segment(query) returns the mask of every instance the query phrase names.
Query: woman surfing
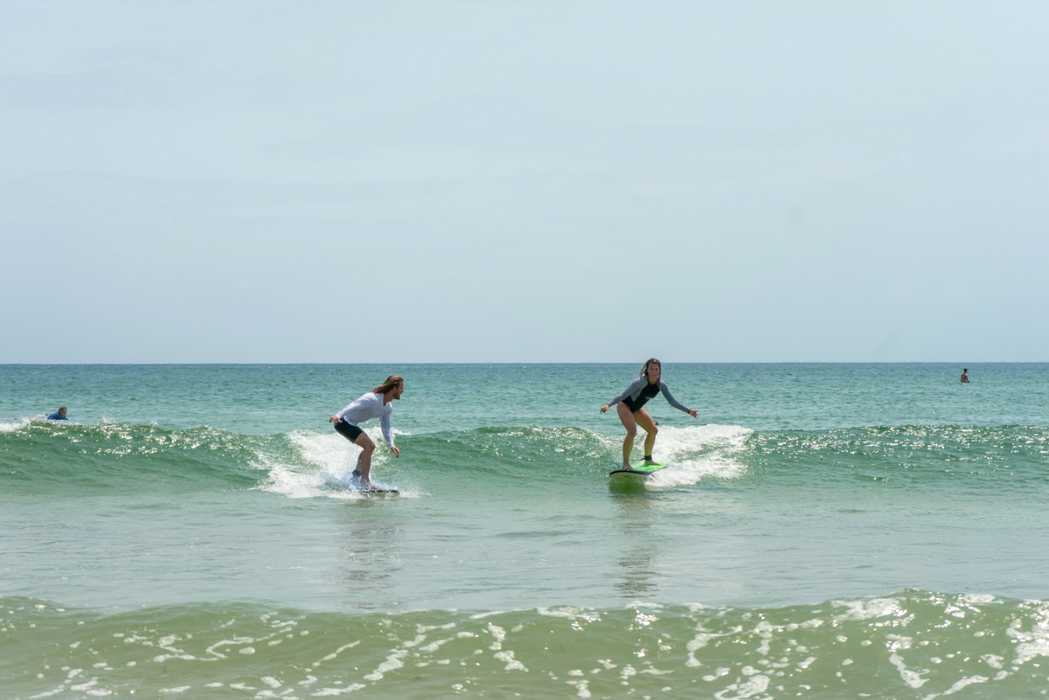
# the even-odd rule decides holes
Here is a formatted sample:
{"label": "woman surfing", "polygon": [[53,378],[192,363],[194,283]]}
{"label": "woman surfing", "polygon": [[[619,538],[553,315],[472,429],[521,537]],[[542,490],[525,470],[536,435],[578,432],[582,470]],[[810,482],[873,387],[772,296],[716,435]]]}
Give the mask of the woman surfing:
{"label": "woman surfing", "polygon": [[605,413],[613,405],[617,405],[617,411],[620,419],[627,432],[623,445],[623,469],[631,471],[630,458],[638,423],[646,431],[644,463],[648,465],[656,464],[652,456],[653,448],[658,430],[654,421],[648,412],[643,408],[646,402],[660,392],[672,406],[687,413],[694,418],[698,418],[698,410],[688,408],[675,399],[666,384],[661,379],[661,362],[653,357],[645,363],[638,377],[621,393],[600,409],[601,413]]}

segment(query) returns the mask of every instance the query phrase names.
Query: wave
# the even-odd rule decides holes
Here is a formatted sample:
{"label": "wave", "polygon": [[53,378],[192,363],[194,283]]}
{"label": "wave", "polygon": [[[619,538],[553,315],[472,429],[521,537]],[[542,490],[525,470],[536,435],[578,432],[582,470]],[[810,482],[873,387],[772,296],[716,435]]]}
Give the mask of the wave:
{"label": "wave", "polygon": [[[404,480],[417,483],[426,478],[525,480],[543,485],[557,481],[562,484],[600,479],[620,462],[622,437],[612,437],[581,428],[501,427],[396,437],[403,458],[397,459],[381,446],[373,455],[372,469],[379,479],[399,485],[402,495],[421,496],[426,487],[415,485],[404,486]],[[659,434],[660,454],[675,466],[652,477],[649,486],[656,489],[696,483],[708,478],[731,479],[743,474],[745,467],[731,456],[742,450],[750,430],[733,426],[703,426],[692,428],[662,428]],[[325,496],[353,499],[354,493],[331,492],[330,482],[352,472],[360,450],[335,433],[321,434],[310,431],[295,431],[288,436],[300,459],[283,461],[262,457],[270,476],[261,488],[294,498]],[[376,427],[365,431],[380,445],[382,436]]]}
{"label": "wave", "polygon": [[8,433],[23,430],[31,424],[31,419],[27,418],[17,419],[8,423],[4,423],[0,422],[0,433]]}
{"label": "wave", "polygon": [[801,471],[808,475],[816,474],[821,480],[848,479],[883,481],[902,481],[912,485],[940,486],[959,482],[976,488],[991,483],[1000,486],[1012,483],[1021,488],[1035,481],[1044,484],[1047,475],[1044,467],[1049,456],[1049,427],[1014,425],[1006,426],[907,425],[903,426],[879,426],[813,431],[788,431],[757,435],[749,442],[745,459],[759,471],[782,474]]}
{"label": "wave", "polygon": [[[353,492],[331,488],[332,482],[352,472],[360,450],[333,431],[300,430],[268,436],[248,435],[207,427],[174,430],[152,425],[101,424],[97,425],[28,421],[8,424],[0,431],[0,487],[11,492],[56,492],[124,488],[147,480],[151,489],[260,489],[291,498],[356,498]],[[1037,426],[889,426],[758,433],[739,425],[661,427],[655,456],[671,466],[653,475],[645,485],[652,490],[686,487],[717,480],[806,478],[822,481],[849,480],[897,482],[919,485],[963,484],[976,489],[988,483],[1022,488],[1049,478],[1044,466],[1049,458],[1049,428]],[[397,436],[403,457],[396,459],[384,446],[377,426],[366,431],[379,446],[372,460],[377,479],[397,484],[407,497],[427,494],[427,481],[462,478],[570,485],[599,480],[620,462],[622,437],[575,427],[512,426]]]}
{"label": "wave", "polygon": [[[206,427],[173,430],[151,425],[26,422],[0,434],[0,482],[12,491],[81,493],[84,489],[117,489],[148,481],[151,489],[257,488],[292,498],[357,498],[354,492],[332,487],[332,483],[352,472],[360,450],[335,432],[303,430],[269,436],[247,435]],[[622,438],[579,428],[547,428],[523,426],[440,432],[422,435],[396,434],[403,458],[397,459],[382,445],[372,457],[376,478],[417,484],[399,485],[404,496],[424,495],[426,478],[457,478],[572,482],[599,478],[619,462]],[[735,460],[752,431],[737,426],[706,426],[660,429],[657,454],[675,467],[654,476],[649,486],[656,489],[691,484],[710,478],[732,479],[745,472],[745,465]],[[366,430],[377,444],[383,445],[378,426]]]}
{"label": "wave", "polygon": [[0,481],[6,489],[56,492],[64,489],[103,488],[126,488],[131,482],[147,480],[155,488],[183,488],[204,485],[218,481],[233,487],[248,487],[257,479],[254,464],[260,449],[267,449],[267,439],[204,427],[174,430],[148,425],[129,425],[114,423],[83,425],[73,423],[31,422],[9,432],[0,432]]}
{"label": "wave", "polygon": [[904,590],[887,595],[776,608],[749,608],[640,604],[608,609],[563,607],[502,611],[426,610],[361,614],[281,609],[246,603],[172,605],[117,613],[71,608],[32,598],[0,598],[0,633],[6,652],[0,658],[0,681],[7,697],[93,697],[135,693],[146,696],[301,698],[330,697],[367,689],[386,697],[440,697],[467,691],[476,697],[614,697],[831,698],[860,696],[935,699],[966,689],[966,697],[1029,697],[1044,690],[1044,657],[1049,656],[1049,602],[1003,599],[990,595]]}

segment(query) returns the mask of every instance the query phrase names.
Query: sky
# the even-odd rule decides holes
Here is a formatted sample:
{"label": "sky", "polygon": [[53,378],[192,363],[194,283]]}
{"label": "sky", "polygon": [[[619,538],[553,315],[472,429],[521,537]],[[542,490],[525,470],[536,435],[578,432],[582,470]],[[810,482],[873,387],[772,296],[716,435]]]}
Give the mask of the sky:
{"label": "sky", "polygon": [[617,362],[774,362],[1049,361],[1049,196],[1048,2],[438,2],[120,2],[0,1],[0,363]]}

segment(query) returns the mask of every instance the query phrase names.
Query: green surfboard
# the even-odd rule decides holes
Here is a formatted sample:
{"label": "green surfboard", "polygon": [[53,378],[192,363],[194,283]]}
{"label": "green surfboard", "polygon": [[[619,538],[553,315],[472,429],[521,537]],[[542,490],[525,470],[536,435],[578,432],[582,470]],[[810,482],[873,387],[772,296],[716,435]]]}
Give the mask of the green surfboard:
{"label": "green surfboard", "polygon": [[614,470],[609,473],[609,477],[620,477],[624,476],[639,477],[646,477],[666,467],[664,463],[647,464],[643,463],[631,464],[631,469],[618,469]]}

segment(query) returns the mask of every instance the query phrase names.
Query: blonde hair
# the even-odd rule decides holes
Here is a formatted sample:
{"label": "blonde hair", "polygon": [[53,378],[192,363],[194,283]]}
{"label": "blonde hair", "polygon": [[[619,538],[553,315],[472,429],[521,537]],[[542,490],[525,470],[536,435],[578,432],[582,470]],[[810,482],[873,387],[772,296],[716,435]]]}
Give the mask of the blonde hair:
{"label": "blonde hair", "polygon": [[382,384],[372,389],[373,393],[383,394],[398,386],[403,385],[404,381],[403,378],[397,375],[390,375]]}

